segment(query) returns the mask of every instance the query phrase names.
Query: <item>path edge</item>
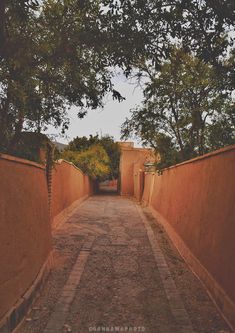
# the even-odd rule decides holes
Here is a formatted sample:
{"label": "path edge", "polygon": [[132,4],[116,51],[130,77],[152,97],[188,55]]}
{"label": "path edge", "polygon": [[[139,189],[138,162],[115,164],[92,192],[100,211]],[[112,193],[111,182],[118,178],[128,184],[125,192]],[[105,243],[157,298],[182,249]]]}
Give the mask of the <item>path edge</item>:
{"label": "path edge", "polygon": [[151,226],[140,204],[136,204],[136,209],[143,223],[150,243],[155,260],[161,279],[168,302],[173,316],[179,332],[186,333],[195,333],[191,320],[182,300],[180,293],[177,287],[171,274],[170,269],[166,261],[165,256],[161,249],[155,236]]}
{"label": "path edge", "polygon": [[206,269],[193,254],[191,251],[169,223],[163,216],[150,205],[147,206],[147,207],[151,213],[157,223],[159,223],[164,229],[167,235],[175,247],[178,251],[180,255],[187,265],[192,272],[200,282],[210,298],[213,303],[222,317],[228,325],[232,332],[235,333],[235,305],[234,303]]}
{"label": "path edge", "polygon": [[90,195],[86,195],[74,201],[71,205],[67,207],[58,214],[55,217],[51,218],[51,224],[52,232],[57,229],[58,229],[67,221],[70,216],[72,216],[75,211],[79,205],[80,205],[85,201],[89,199]]}

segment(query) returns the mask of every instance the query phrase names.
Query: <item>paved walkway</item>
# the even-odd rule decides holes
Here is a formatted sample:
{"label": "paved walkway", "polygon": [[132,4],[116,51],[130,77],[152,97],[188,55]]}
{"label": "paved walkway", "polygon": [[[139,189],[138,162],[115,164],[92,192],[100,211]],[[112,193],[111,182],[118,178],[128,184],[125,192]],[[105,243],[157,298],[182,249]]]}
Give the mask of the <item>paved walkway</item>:
{"label": "paved walkway", "polygon": [[72,216],[54,233],[55,259],[55,264],[42,294],[34,305],[28,316],[17,332],[22,333],[53,333],[72,332],[77,333],[100,332],[190,333],[194,332],[207,333],[230,332],[227,326],[218,313],[199,282],[189,270],[167,237],[165,233],[153,218],[147,209],[143,210],[130,199],[117,196],[102,195],[93,197],[79,206]]}

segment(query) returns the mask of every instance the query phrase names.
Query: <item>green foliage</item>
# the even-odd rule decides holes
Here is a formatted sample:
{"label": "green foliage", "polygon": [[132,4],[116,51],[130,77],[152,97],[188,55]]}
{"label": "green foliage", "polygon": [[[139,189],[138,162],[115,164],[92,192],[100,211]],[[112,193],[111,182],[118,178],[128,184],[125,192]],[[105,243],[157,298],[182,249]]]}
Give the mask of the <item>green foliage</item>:
{"label": "green foliage", "polygon": [[49,145],[47,144],[52,145],[46,135],[39,133],[26,132],[22,132],[20,139],[17,146],[17,150],[14,155],[18,157],[33,161],[39,163],[45,163],[45,161],[42,161],[40,157],[40,151],[42,150],[46,153],[48,146]]}
{"label": "green foliage", "polygon": [[98,144],[100,140],[98,135],[92,136],[94,135],[90,135],[89,138],[85,137],[86,136],[81,137],[77,137],[73,139],[73,140],[69,142],[68,146],[68,150],[74,151],[78,151],[78,152],[86,150],[90,147],[94,145],[94,144]]}
{"label": "green foliage", "polygon": [[0,0],[0,150],[16,153],[22,130],[41,132],[50,125],[61,128],[62,132],[68,128],[68,111],[72,104],[79,107],[78,116],[83,117],[89,108],[96,108],[102,105],[103,98],[106,93],[111,93],[114,99],[121,101],[123,97],[114,88],[112,81],[114,66],[119,67],[127,77],[136,72],[138,79],[154,70],[159,70],[163,60],[168,59],[172,50],[172,44],[178,43],[183,50],[193,52],[198,58],[214,65],[217,74],[231,86],[234,78],[232,61],[223,62],[229,46],[232,47],[232,42],[227,33],[234,21],[234,2],[230,0],[217,2],[213,1],[151,0],[125,0],[121,1],[109,0],[86,1],[68,0],[46,0],[42,1],[32,0]]}
{"label": "green foliage", "polygon": [[122,134],[124,139],[133,134],[141,138],[144,144],[148,144],[155,148],[162,156],[161,167],[170,165],[180,161],[194,157],[235,142],[234,102],[228,89],[226,91],[226,82],[221,82],[221,78],[217,76],[216,72],[213,67],[193,56],[180,50],[174,50],[169,61],[165,62],[161,67],[160,73],[153,73],[150,83],[147,84],[145,91],[145,99],[141,107],[132,110],[132,114],[131,118],[126,120],[122,127]]}
{"label": "green foliage", "polygon": [[110,172],[110,161],[108,156],[104,148],[100,145],[96,144],[91,146],[87,149],[79,152],[75,151],[67,150],[62,153],[61,156],[64,159],[72,162],[85,173],[89,175],[92,179],[96,179],[101,180],[106,179]]}
{"label": "green foliage", "polygon": [[230,107],[230,106],[221,111],[219,115],[215,118],[214,118],[210,124],[208,124],[206,131],[206,147],[207,145],[209,151],[212,151],[220,148],[225,146],[226,145],[230,145],[235,143],[235,105],[233,104],[234,105]]}
{"label": "green foliage", "polygon": [[108,135],[99,138],[98,134],[94,136],[90,134],[89,138],[85,137],[77,137],[72,140],[69,144],[68,146],[68,150],[73,151],[81,152],[85,150],[86,150],[94,145],[99,145],[103,147],[109,158],[109,174],[105,176],[107,177],[105,178],[113,179],[117,179],[119,175],[119,169],[120,151],[118,143],[114,142],[114,138]]}
{"label": "green foliage", "polygon": [[187,1],[177,0],[173,1],[169,0],[129,0],[119,1],[108,0],[104,1],[105,9],[102,22],[108,33],[109,41],[108,46],[109,50],[117,60],[118,64],[126,67],[126,75],[130,73],[133,66],[140,69],[140,74],[144,70],[147,64],[158,70],[162,60],[168,58],[173,44],[180,43],[180,47],[186,51],[192,51],[198,58],[210,63],[217,64],[221,64],[221,55],[224,55],[229,45],[233,48],[233,42],[226,34],[234,24],[235,18],[235,4],[233,0],[221,1],[201,1],[195,0]]}
{"label": "green foliage", "polygon": [[35,1],[23,1],[20,3],[16,1],[4,1],[5,7],[4,14],[5,24],[4,29],[6,34],[2,36],[5,46],[1,53],[0,72],[0,149],[16,154],[23,130],[34,130],[39,132],[45,128],[49,123],[56,127],[62,124],[66,125],[64,102],[63,97],[59,96],[54,90],[50,89],[49,82],[43,79],[42,74],[46,67],[42,57],[42,45],[39,45],[38,13],[37,12],[38,7]]}
{"label": "green foliage", "polygon": [[180,158],[179,154],[172,141],[170,137],[162,133],[158,133],[155,137],[155,151],[160,155],[160,159],[156,164],[157,169],[161,169],[170,165],[179,163],[181,161]]}
{"label": "green foliage", "polygon": [[108,135],[101,137],[99,143],[105,150],[110,160],[110,168],[109,179],[118,179],[119,175],[119,171],[120,153],[120,149],[118,143],[114,141],[113,137],[112,137]]}
{"label": "green foliage", "polygon": [[0,139],[0,150],[16,153],[22,129],[40,132],[44,130],[50,125],[62,128],[62,132],[68,128],[67,110],[73,105],[79,107],[78,117],[83,117],[89,108],[96,108],[102,105],[102,100],[105,93],[109,92],[113,93],[114,98],[121,100],[121,95],[112,87],[110,66],[109,62],[105,60],[98,44],[96,44],[95,38],[99,30],[99,2],[89,1],[84,5],[76,1],[64,1],[60,2],[53,0],[43,1],[39,7],[32,1],[22,2],[22,6],[18,5],[14,0],[1,2],[0,15],[0,21],[3,17],[1,37],[4,42],[4,47],[0,53],[0,126],[1,130]]}

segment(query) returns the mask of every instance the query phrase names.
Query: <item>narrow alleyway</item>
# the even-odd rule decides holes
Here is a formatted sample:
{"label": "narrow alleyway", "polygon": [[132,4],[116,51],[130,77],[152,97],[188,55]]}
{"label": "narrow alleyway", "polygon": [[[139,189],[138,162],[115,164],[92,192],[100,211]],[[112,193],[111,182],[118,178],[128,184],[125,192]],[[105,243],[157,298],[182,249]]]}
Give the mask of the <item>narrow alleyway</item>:
{"label": "narrow alleyway", "polygon": [[54,234],[54,266],[43,291],[23,323],[16,333],[54,333],[71,332],[75,333],[102,332],[189,333],[193,332],[204,333],[226,333],[230,331],[200,283],[187,267],[163,230],[156,222],[147,209],[143,209],[130,199],[112,195],[101,195],[92,197],[83,203]]}

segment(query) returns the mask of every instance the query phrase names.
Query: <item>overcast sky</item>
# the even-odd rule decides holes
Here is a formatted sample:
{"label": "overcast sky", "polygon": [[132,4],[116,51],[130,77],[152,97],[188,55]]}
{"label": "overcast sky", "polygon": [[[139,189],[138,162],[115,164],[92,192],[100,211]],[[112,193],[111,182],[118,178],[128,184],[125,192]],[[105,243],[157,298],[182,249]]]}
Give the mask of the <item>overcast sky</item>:
{"label": "overcast sky", "polygon": [[[139,104],[143,98],[142,89],[135,84],[127,81],[123,75],[119,75],[114,79],[115,89],[119,91],[126,99],[126,100],[122,102],[114,101],[110,95],[105,98],[105,105],[103,109],[91,110],[88,113],[82,120],[77,117],[77,110],[75,106],[69,111],[70,125],[65,137],[60,137],[59,134],[60,131],[50,127],[47,133],[50,134],[55,134],[59,136],[55,140],[62,143],[67,143],[77,136],[89,136],[89,134],[95,135],[96,133],[104,135],[107,134],[112,135],[118,142],[120,139],[120,129],[122,124],[125,120],[125,118],[130,116],[130,109]],[[136,140],[132,140],[137,146],[138,144]]]}

